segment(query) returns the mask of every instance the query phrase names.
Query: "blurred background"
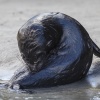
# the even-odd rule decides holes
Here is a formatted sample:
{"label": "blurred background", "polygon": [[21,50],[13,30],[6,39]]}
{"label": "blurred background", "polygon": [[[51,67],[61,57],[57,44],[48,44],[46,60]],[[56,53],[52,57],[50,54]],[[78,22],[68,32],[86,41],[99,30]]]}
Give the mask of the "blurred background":
{"label": "blurred background", "polygon": [[[80,22],[85,28],[88,32],[90,36],[94,41],[100,48],[100,0],[0,0],[0,79],[3,80],[9,80],[14,73],[17,69],[22,67],[24,64],[23,60],[21,58],[18,48],[17,44],[17,40],[16,36],[19,29],[26,21],[35,15],[40,13],[47,12],[61,12],[66,14],[74,18]],[[55,99],[54,98],[53,96],[52,100],[65,100],[65,96],[68,100],[100,100],[99,95],[100,95],[99,91],[100,85],[100,76],[99,72],[100,68],[100,59],[96,57],[94,57],[93,63],[89,73],[91,73],[93,68],[94,70],[95,68],[95,74],[90,76],[89,76],[80,83],[75,84],[70,87],[73,87],[71,91],[70,92],[66,91],[68,88],[69,87],[64,87],[56,89],[54,89],[58,91],[57,93],[53,91],[53,94],[49,94],[48,96],[58,95],[57,96],[59,97]],[[82,90],[81,88],[77,91],[78,86],[83,87],[88,90]],[[63,99],[60,92],[61,90],[65,92]],[[42,98],[43,100],[47,99],[48,98],[44,97],[44,99],[43,99],[42,95],[40,98]],[[78,94],[73,93],[72,91],[76,91]],[[70,96],[73,94],[75,94],[76,95]],[[80,90],[81,95],[80,93],[78,92]],[[77,96],[76,99],[75,98],[75,96]],[[37,93],[38,96],[37,97],[40,95],[38,94]],[[81,96],[80,98],[78,97]],[[30,100],[32,99],[27,99]],[[85,96],[86,94],[86,98]],[[39,98],[38,99],[35,100],[38,100]]]}

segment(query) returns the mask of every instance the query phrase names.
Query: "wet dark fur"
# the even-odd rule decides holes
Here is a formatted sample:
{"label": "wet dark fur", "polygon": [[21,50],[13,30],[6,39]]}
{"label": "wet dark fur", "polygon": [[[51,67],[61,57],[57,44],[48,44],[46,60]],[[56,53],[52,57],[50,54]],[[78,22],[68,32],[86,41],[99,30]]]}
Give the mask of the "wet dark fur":
{"label": "wet dark fur", "polygon": [[87,32],[84,28],[79,22],[72,18],[64,14],[60,13],[45,13],[36,16],[32,18],[24,25],[22,27],[19,31],[17,36],[19,49],[21,53],[22,57],[26,64],[25,67],[21,69],[16,73],[15,74],[10,81],[11,86],[12,88],[14,84],[19,84],[20,88],[22,89],[38,87],[45,87],[70,83],[77,81],[85,77],[90,67],[92,62],[93,54],[94,53],[95,55],[100,57],[100,50],[90,38]]}

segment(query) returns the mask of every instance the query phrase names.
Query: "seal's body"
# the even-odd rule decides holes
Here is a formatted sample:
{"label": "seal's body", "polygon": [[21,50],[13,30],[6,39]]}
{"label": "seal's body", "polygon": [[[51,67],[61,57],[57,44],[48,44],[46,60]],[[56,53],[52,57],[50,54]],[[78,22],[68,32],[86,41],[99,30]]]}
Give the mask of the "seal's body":
{"label": "seal's body", "polygon": [[26,64],[25,68],[24,68],[18,72],[14,75],[10,82],[12,87],[15,84],[19,84],[20,88],[22,89],[38,87],[45,87],[63,84],[65,84],[77,81],[85,77],[91,65],[93,56],[93,53],[98,56],[100,57],[100,50],[90,38],[87,32],[84,28],[79,22],[72,18],[64,14],[60,13],[45,13],[36,16],[32,18],[19,30],[17,40],[18,38],[18,44],[22,57]]}

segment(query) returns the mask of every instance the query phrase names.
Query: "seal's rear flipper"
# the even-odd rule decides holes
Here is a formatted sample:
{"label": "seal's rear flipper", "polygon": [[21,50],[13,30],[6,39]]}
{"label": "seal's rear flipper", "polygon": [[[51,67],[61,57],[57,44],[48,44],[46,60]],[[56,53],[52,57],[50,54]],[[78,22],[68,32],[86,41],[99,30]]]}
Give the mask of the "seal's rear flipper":
{"label": "seal's rear flipper", "polygon": [[93,50],[94,55],[98,56],[99,58],[100,56],[100,49],[92,40]]}

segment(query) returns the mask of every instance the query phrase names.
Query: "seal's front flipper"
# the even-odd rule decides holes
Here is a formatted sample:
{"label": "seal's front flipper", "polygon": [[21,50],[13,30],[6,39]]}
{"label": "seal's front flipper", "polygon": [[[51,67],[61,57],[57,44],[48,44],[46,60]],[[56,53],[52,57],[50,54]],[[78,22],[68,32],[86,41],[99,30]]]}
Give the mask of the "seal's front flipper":
{"label": "seal's front flipper", "polygon": [[99,58],[100,56],[100,49],[92,40],[93,50],[94,55],[98,56]]}

